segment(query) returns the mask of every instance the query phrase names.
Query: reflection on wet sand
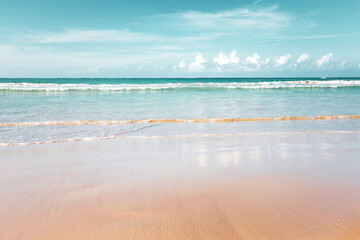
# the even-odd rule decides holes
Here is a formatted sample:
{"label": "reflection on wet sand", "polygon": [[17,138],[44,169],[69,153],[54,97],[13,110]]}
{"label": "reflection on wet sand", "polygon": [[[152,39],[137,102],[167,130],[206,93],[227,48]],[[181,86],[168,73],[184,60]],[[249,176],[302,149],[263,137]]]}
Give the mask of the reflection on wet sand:
{"label": "reflection on wet sand", "polygon": [[89,142],[1,148],[0,180],[0,203],[0,239],[196,239],[360,239],[360,176],[358,176],[360,147],[359,133],[337,134],[325,134],[317,133],[298,135],[247,135],[242,136],[154,139],[124,139],[100,142]]}

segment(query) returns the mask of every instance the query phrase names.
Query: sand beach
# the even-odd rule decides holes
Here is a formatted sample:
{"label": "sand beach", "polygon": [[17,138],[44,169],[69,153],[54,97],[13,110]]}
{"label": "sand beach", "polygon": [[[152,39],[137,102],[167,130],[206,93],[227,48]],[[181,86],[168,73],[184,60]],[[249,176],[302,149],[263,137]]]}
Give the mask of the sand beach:
{"label": "sand beach", "polygon": [[360,133],[334,133],[269,134],[261,135],[154,138],[128,138],[113,140],[52,144],[29,146],[9,146],[0,148],[0,237],[7,240],[78,239],[352,239],[360,239],[360,178],[359,173]]}

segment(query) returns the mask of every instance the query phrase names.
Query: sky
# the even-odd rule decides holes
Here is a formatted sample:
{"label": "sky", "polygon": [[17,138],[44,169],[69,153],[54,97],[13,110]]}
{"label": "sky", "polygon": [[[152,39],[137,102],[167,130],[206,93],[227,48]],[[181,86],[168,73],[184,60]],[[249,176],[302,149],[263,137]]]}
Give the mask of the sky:
{"label": "sky", "polygon": [[339,1],[335,0],[320,1],[312,0],[293,1],[285,0],[224,0],[220,1],[210,0],[204,1],[184,0],[180,1],[166,0],[151,1],[139,0],[128,1],[118,0],[74,0],[70,1],[38,0],[0,0],[0,77],[285,77],[360,76],[360,0]]}

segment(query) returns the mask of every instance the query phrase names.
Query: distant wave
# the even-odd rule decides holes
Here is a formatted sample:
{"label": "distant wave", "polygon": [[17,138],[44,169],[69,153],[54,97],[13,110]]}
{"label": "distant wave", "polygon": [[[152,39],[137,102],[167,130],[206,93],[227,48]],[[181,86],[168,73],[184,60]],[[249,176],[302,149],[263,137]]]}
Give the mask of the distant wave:
{"label": "distant wave", "polygon": [[308,80],[302,80],[300,81],[276,81],[254,82],[241,82],[223,83],[209,82],[205,83],[201,82],[193,83],[175,83],[153,84],[69,84],[35,83],[0,83],[0,91],[44,91],[48,92],[65,91],[139,91],[152,90],[185,89],[216,89],[220,88],[229,89],[271,89],[294,88],[330,88],[353,87],[360,87],[360,80],[330,80],[326,81]]}
{"label": "distant wave", "polygon": [[325,116],[293,116],[271,117],[264,117],[242,118],[210,118],[188,119],[156,119],[134,120],[84,120],[62,121],[54,121],[32,122],[0,122],[0,127],[20,127],[43,126],[52,126],[61,125],[65,126],[84,125],[108,125],[131,124],[148,124],[171,123],[218,123],[241,122],[268,121],[295,121],[318,120],[329,120],[352,119],[360,119],[360,115],[329,115]]}

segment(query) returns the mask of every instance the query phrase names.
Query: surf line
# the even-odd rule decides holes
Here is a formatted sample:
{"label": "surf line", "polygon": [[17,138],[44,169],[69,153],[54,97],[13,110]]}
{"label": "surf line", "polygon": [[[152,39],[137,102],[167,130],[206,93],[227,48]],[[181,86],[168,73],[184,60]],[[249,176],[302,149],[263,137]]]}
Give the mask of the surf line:
{"label": "surf line", "polygon": [[138,128],[133,130],[121,132],[115,134],[110,136],[105,137],[91,138],[81,138],[61,140],[49,141],[41,142],[19,143],[0,143],[0,147],[11,146],[21,146],[36,145],[40,145],[58,143],[80,142],[89,141],[99,141],[121,139],[153,139],[176,138],[180,138],[201,137],[224,137],[239,136],[262,135],[285,135],[316,134],[349,134],[353,133],[360,134],[360,131],[331,131],[321,130],[315,131],[293,132],[254,132],[244,133],[222,134],[195,134],[185,135],[153,136],[121,136],[121,135],[132,132],[135,132],[142,129],[147,127]]}
{"label": "surf line", "polygon": [[65,126],[76,125],[108,125],[131,124],[148,124],[171,123],[219,123],[242,122],[269,121],[295,121],[318,120],[329,120],[352,119],[360,119],[360,115],[326,115],[322,116],[294,116],[272,117],[263,117],[241,118],[209,118],[187,119],[156,119],[134,120],[82,120],[66,121],[68,120],[60,121],[50,121],[28,122],[0,122],[0,127],[15,127],[38,126],[50,126],[61,125]]}
{"label": "surf line", "polygon": [[40,142],[20,143],[0,143],[0,147],[3,146],[17,146],[36,145],[48,144],[57,143],[75,142],[88,141],[92,141],[107,140],[116,139],[120,138],[119,135],[136,132],[141,130],[144,129],[154,127],[158,125],[159,124],[154,124],[156,125],[145,126],[129,130],[116,133],[110,136],[101,137],[93,138],[79,138],[60,140],[48,141]]}

